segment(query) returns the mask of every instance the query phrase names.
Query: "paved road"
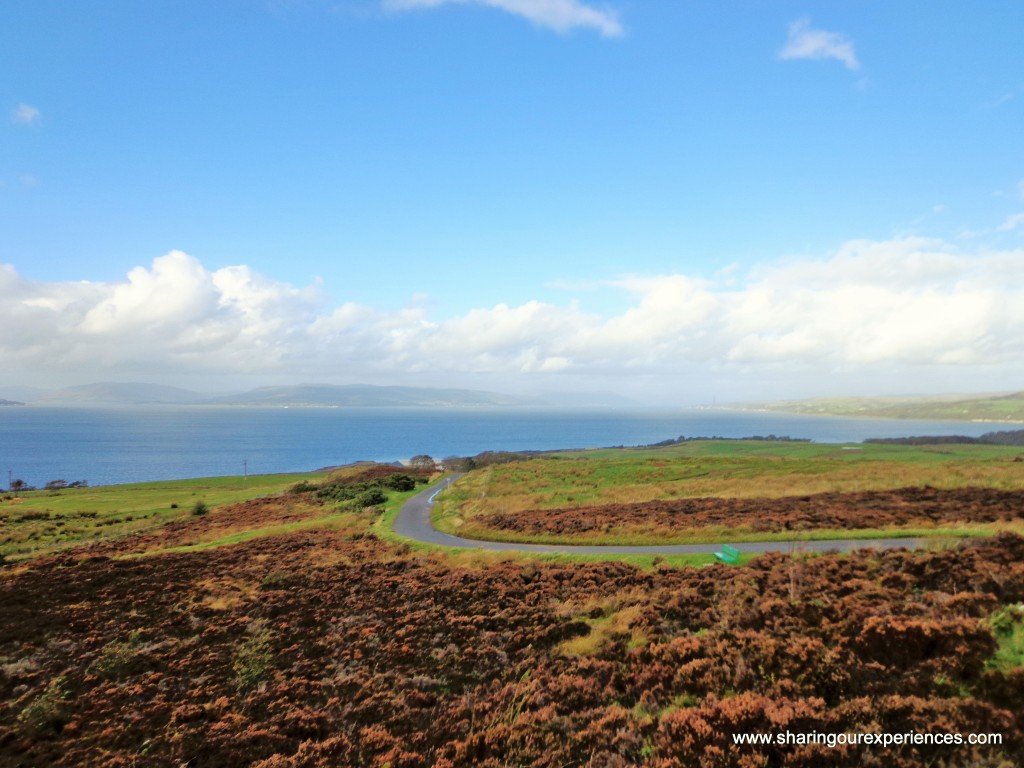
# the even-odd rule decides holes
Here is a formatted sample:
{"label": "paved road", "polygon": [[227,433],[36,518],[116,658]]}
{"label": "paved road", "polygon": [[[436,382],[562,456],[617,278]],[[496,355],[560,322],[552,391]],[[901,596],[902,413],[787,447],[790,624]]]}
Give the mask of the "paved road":
{"label": "paved road", "polygon": [[[446,485],[442,484],[427,489],[407,501],[395,520],[394,529],[400,535],[421,542],[435,545],[495,551],[510,551],[570,554],[637,554],[660,555],[701,554],[715,553],[722,544],[674,544],[643,546],[605,545],[575,545],[537,544],[476,540],[440,532],[432,526],[430,515],[435,497]],[[735,543],[731,545],[742,552],[759,553],[774,551],[790,552],[795,548],[805,551],[823,552],[828,551],[847,551],[864,548],[914,548],[922,546],[926,540],[914,538],[886,538],[882,539],[847,539],[804,541],[782,541]],[[448,482],[452,482],[462,475],[449,476]]]}

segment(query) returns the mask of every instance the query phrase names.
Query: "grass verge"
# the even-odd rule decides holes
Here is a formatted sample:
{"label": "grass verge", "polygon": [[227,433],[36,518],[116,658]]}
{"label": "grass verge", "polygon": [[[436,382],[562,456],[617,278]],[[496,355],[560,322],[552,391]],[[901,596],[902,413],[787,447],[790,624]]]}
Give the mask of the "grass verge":
{"label": "grass verge", "polygon": [[114,538],[157,528],[169,522],[189,517],[200,502],[209,508],[282,493],[297,482],[321,479],[323,474],[303,473],[241,477],[235,476],[105,486],[52,492],[34,491],[15,496],[0,494],[0,555],[15,560],[95,541]]}
{"label": "grass verge", "polygon": [[560,545],[654,546],[661,545],[771,542],[802,542],[845,539],[860,540],[899,538],[961,539],[993,536],[1005,531],[1024,535],[1024,524],[1001,523],[986,525],[952,525],[937,527],[919,527],[915,526],[855,529],[830,528],[769,532],[711,526],[702,528],[650,532],[634,530],[603,532],[587,535],[579,535],[544,533],[533,534],[507,530],[468,526],[446,529],[438,525],[439,530],[472,539],[503,542]]}
{"label": "grass verge", "polygon": [[774,498],[830,492],[879,491],[918,486],[951,489],[976,487],[1015,491],[1024,490],[1024,462],[1019,460],[1024,451],[1016,447],[981,445],[944,445],[922,446],[707,440],[656,448],[612,449],[557,453],[525,461],[487,467],[473,471],[442,496],[432,512],[434,525],[440,531],[478,539],[527,543],[640,545],[854,538],[990,536],[1003,530],[1022,531],[1018,523],[921,525],[910,521],[905,526],[768,533],[741,527],[666,530],[626,528],[576,534],[530,533],[494,529],[474,524],[475,518],[494,513],[513,514],[523,511],[707,497],[738,498]]}
{"label": "grass verge", "polygon": [[[629,563],[643,569],[652,569],[660,566],[675,567],[692,567],[713,565],[718,562],[712,554],[674,555],[650,555],[574,553],[570,554],[515,551],[489,551],[468,547],[451,547],[428,544],[403,537],[394,531],[394,522],[406,500],[425,490],[422,488],[403,494],[392,494],[370,530],[381,539],[406,546],[425,555],[439,555],[472,567],[484,567],[488,565],[513,560],[528,560],[559,563],[616,561]],[[748,563],[754,556],[744,553],[738,564]],[[432,489],[440,488],[440,482],[428,487]]]}

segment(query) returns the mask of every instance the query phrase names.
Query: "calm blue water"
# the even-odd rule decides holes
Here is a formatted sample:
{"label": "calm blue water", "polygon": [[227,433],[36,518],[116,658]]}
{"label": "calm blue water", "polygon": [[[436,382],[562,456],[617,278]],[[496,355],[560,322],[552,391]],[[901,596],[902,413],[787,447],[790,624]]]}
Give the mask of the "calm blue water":
{"label": "calm blue water", "polygon": [[359,460],[392,461],[424,452],[436,457],[473,454],[486,450],[552,449],[645,444],[683,435],[739,437],[772,433],[829,442],[859,441],[868,437],[950,434],[978,435],[1001,427],[993,424],[852,419],[706,410],[563,410],[419,409],[231,408],[177,407],[132,409],[0,407],[0,485],[6,486],[6,470],[36,486],[53,479],[86,480],[92,485],[242,473],[242,460],[247,460],[250,473],[302,471]]}

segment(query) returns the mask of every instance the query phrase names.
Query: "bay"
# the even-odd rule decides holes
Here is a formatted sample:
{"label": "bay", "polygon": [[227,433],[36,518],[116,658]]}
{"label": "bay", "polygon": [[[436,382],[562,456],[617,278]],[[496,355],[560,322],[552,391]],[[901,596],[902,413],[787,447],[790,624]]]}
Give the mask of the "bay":
{"label": "bay", "polygon": [[249,474],[304,471],[362,460],[393,461],[424,453],[437,457],[474,454],[486,450],[535,450],[647,444],[684,435],[735,437],[775,434],[827,442],[857,442],[870,437],[958,434],[976,436],[989,431],[1016,427],[989,423],[859,419],[711,409],[624,409],[362,408],[284,408],[188,406],[129,408],[0,407],[0,472],[39,486],[52,479],[87,480],[91,485],[240,474],[246,461]]}

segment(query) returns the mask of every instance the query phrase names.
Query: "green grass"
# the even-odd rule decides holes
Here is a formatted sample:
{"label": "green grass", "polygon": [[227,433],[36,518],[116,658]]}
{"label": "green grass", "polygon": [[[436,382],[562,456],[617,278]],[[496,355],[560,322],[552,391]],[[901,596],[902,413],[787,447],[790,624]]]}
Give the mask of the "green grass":
{"label": "green grass", "polygon": [[[538,553],[517,551],[490,551],[467,547],[453,547],[434,545],[406,538],[396,533],[393,528],[394,522],[404,502],[424,489],[420,489],[402,494],[391,493],[382,513],[370,529],[381,539],[406,546],[422,554],[440,554],[468,565],[484,565],[495,562],[511,560],[529,560],[558,563],[615,561],[628,563],[647,570],[661,566],[674,567],[695,567],[717,564],[713,554],[655,555]],[[743,553],[738,564],[748,563],[754,555]],[[437,498],[453,493],[457,486],[453,486]],[[435,483],[431,488],[439,488],[441,483]]]}
{"label": "green grass", "polygon": [[69,489],[56,492],[34,491],[9,500],[0,495],[0,554],[13,560],[45,552],[158,527],[169,522],[190,517],[198,500],[213,508],[218,506],[281,493],[297,482],[323,477],[315,473],[259,475],[245,478],[236,476],[103,486],[81,489]]}
{"label": "green grass", "polygon": [[609,606],[598,618],[579,617],[589,628],[589,633],[561,642],[557,650],[562,655],[570,657],[591,656],[596,654],[616,636],[626,636],[628,647],[635,648],[643,646],[647,640],[643,634],[629,625],[639,616],[640,608],[637,604],[623,607]]}
{"label": "green grass", "polygon": [[241,543],[263,537],[282,535],[313,529],[340,529],[352,527],[355,515],[350,512],[337,513],[311,517],[299,520],[233,532],[194,543],[153,549],[123,556],[127,558],[138,557],[145,557],[167,553],[178,553],[197,552]]}
{"label": "green grass", "polygon": [[[977,525],[768,533],[725,527],[672,531],[618,530],[596,538],[514,534],[507,531],[476,531],[473,517],[490,512],[704,496],[783,496],[834,490],[864,490],[927,484],[950,488],[974,486],[1024,490],[1024,462],[1014,462],[1021,449],[998,446],[946,446],[838,445],[752,441],[701,441],[655,449],[610,449],[563,453],[473,471],[441,495],[433,513],[438,529],[499,540],[559,543],[638,545],[849,538],[986,536],[1005,526]],[[299,474],[210,478],[28,493],[17,499],[0,500],[0,554],[13,559],[159,527],[171,521],[189,519],[197,501],[212,507],[281,493],[299,481],[323,479],[321,474]],[[372,521],[351,510],[326,509],[297,520],[259,525],[243,530],[208,531],[204,540],[181,539],[131,556],[198,551],[315,528],[367,530],[388,541],[405,544],[423,555],[453,557],[469,564],[522,558],[554,562],[625,561],[644,568],[714,564],[713,555],[616,555],[485,552],[471,548],[446,548],[408,541],[394,533],[392,525],[403,503],[424,488],[402,493],[391,491],[380,515]]]}
{"label": "green grass", "polygon": [[[345,509],[338,512],[335,507],[324,507],[324,514],[313,514],[302,519],[241,530],[236,530],[189,543],[156,548],[123,556],[126,558],[146,557],[168,553],[179,553],[198,552],[242,543],[259,538],[286,535],[302,531],[319,529],[332,530],[346,530],[352,533],[360,533],[369,530],[387,539],[382,521],[386,516],[391,521],[406,500],[424,489],[421,485],[414,490],[406,492],[386,491],[387,501],[381,506],[384,511],[370,523],[362,509]],[[394,534],[393,540],[400,539]]]}
{"label": "green grass", "polygon": [[246,636],[238,645],[232,665],[236,686],[241,693],[254,688],[268,676],[273,664],[272,643],[272,634],[265,619],[256,619],[246,628]]}
{"label": "green grass", "polygon": [[[0,552],[13,559],[24,559],[38,554],[157,528],[169,522],[191,518],[196,501],[203,501],[214,510],[217,506],[282,493],[299,481],[323,479],[321,474],[298,474],[211,478],[105,486],[83,489],[71,489],[53,493],[39,491],[27,493],[15,500],[0,501]],[[423,490],[423,485],[410,492],[388,491],[382,513],[367,527],[366,517],[354,511],[332,511],[297,520],[222,533],[201,540],[122,555],[129,558],[172,553],[199,552],[262,538],[315,529],[350,529],[354,532],[368,530],[387,541],[407,544],[420,554],[442,553],[470,565],[496,560],[521,559],[557,562],[625,561],[647,570],[661,565],[673,567],[708,565],[715,562],[712,555],[655,556],[651,555],[575,555],[483,552],[469,548],[440,548],[403,539],[392,530],[393,522],[405,501]],[[17,518],[45,513],[45,517],[21,521]]]}
{"label": "green grass", "polygon": [[514,513],[528,509],[548,509],[697,497],[783,497],[834,491],[851,492],[928,485],[939,488],[987,487],[1008,490],[1024,490],[1024,462],[1014,461],[1024,450],[1015,447],[980,445],[907,446],[868,444],[826,444],[755,441],[696,441],[662,448],[612,449],[560,453],[520,462],[483,468],[469,473],[441,497],[432,514],[438,530],[472,537],[547,543],[594,543],[627,545],[821,538],[875,538],[893,536],[985,536],[1007,527],[986,525],[870,529],[767,534],[741,528],[673,531],[667,539],[665,531],[623,530],[577,538],[490,530],[474,523],[476,518],[490,513]]}
{"label": "green grass", "polygon": [[950,458],[974,461],[981,461],[1002,456],[1012,457],[1021,453],[1022,448],[1010,446],[967,444],[929,445],[918,446],[871,443],[824,443],[789,441],[745,440],[696,440],[660,447],[620,448],[603,448],[580,451],[553,452],[544,457],[569,458],[645,457],[650,458],[726,456],[733,457],[768,457],[798,459],[834,459],[840,457],[848,461],[873,461],[890,459],[902,462],[932,462]]}
{"label": "green grass", "polygon": [[1024,391],[1010,394],[979,396],[962,395],[958,396],[909,398],[900,397],[860,398],[855,397],[839,398],[827,398],[804,401],[794,401],[764,404],[761,408],[767,410],[814,415],[831,415],[876,418],[1010,422],[1024,422]]}
{"label": "green grass", "polygon": [[1024,525],[1005,524],[922,527],[915,526],[876,528],[792,530],[778,531],[757,531],[750,529],[710,526],[703,528],[663,530],[647,532],[641,530],[597,531],[586,534],[531,533],[473,526],[461,526],[456,532],[468,538],[495,541],[547,544],[638,546],[765,542],[801,542],[849,539],[864,540],[894,538],[964,539],[992,536],[1004,531],[1015,532],[1024,536]]}
{"label": "green grass", "polygon": [[412,541],[397,534],[393,529],[394,522],[404,504],[407,500],[429,488],[439,488],[440,482],[430,486],[417,486],[414,490],[406,492],[389,491],[387,500],[383,506],[383,511],[372,524],[370,530],[381,539],[398,543],[408,543]]}
{"label": "green grass", "polygon": [[975,485],[1011,489],[1024,489],[1024,463],[1012,462],[1024,449],[1000,446],[936,446],[926,447],[852,444],[833,445],[747,441],[701,441],[660,449],[610,449],[563,454],[488,468],[473,473],[457,485],[466,502],[485,493],[480,505],[492,511],[580,506],[585,504],[643,501],[659,498],[710,496],[746,497],[800,495],[817,492],[883,489],[929,484],[938,487],[955,488]]}
{"label": "green grass", "polygon": [[1024,604],[1006,606],[998,610],[989,621],[998,645],[997,650],[990,663],[991,667],[1004,671],[1024,667]]}
{"label": "green grass", "polygon": [[45,689],[24,707],[18,716],[18,720],[27,731],[34,735],[53,734],[58,732],[68,720],[69,709],[68,702],[70,695],[66,687],[66,680],[62,677],[56,677],[49,682]]}

